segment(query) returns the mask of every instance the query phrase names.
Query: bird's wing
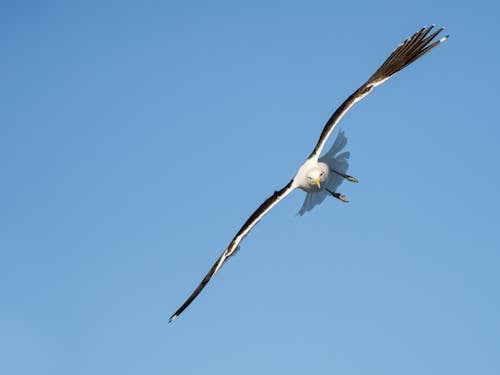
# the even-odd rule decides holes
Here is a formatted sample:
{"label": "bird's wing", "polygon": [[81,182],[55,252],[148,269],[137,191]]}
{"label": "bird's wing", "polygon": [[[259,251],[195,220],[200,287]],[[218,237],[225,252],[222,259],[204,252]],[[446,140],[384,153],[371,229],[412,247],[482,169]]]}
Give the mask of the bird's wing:
{"label": "bird's wing", "polygon": [[379,68],[366,82],[344,101],[341,105],[332,115],[325,125],[317,143],[309,158],[314,158],[318,159],[327,140],[337,124],[345,114],[354,104],[362,99],[371,92],[373,88],[383,83],[393,75],[412,63],[438,45],[445,41],[448,36],[435,40],[435,37],[444,29],[442,28],[430,33],[434,26],[423,28],[414,34],[399,45],[396,48]]}
{"label": "bird's wing", "polygon": [[220,256],[197,287],[188,298],[170,318],[169,321],[171,322],[179,316],[192,302],[199,294],[220,268],[229,258],[237,252],[241,242],[244,238],[265,214],[281,200],[295,189],[296,187],[293,180],[280,190],[276,191],[261,204],[252,214],[243,225],[232,240],[229,245]]}

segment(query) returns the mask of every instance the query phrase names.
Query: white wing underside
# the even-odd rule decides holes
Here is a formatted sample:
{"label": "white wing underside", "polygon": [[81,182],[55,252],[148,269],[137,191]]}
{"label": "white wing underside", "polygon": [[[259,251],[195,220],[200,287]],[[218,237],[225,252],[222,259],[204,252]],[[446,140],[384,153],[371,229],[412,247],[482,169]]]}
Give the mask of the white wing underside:
{"label": "white wing underside", "polygon": [[[344,131],[339,131],[339,133],[333,144],[327,153],[323,156],[319,158],[319,161],[327,164],[331,169],[342,173],[346,173],[349,167],[348,158],[351,156],[349,152],[338,153],[347,145],[347,137],[345,136]],[[312,193],[308,192],[303,204],[298,213],[298,215],[302,215],[310,210],[317,205],[323,202],[323,201],[329,194],[326,190]],[[341,185],[343,178],[335,173],[331,172],[328,180],[326,184],[327,189],[333,192]]]}

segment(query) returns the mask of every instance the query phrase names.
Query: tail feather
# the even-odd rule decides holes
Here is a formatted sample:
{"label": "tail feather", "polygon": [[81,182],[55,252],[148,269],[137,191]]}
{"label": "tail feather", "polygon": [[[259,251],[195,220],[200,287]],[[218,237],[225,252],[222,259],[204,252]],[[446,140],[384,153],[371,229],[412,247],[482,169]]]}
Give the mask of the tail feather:
{"label": "tail feather", "polygon": [[323,161],[331,159],[333,157],[344,148],[347,144],[347,138],[344,131],[340,130],[333,144],[326,154],[324,156],[320,158],[320,161]]}

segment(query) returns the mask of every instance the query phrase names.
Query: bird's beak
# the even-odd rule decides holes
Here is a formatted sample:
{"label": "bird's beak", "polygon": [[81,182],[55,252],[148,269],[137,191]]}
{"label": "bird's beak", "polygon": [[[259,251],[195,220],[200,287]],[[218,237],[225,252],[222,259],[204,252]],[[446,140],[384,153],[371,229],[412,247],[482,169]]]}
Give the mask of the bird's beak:
{"label": "bird's beak", "polygon": [[317,179],[314,179],[314,181],[316,184],[319,190],[320,189],[321,189],[320,179],[319,178],[315,178]]}

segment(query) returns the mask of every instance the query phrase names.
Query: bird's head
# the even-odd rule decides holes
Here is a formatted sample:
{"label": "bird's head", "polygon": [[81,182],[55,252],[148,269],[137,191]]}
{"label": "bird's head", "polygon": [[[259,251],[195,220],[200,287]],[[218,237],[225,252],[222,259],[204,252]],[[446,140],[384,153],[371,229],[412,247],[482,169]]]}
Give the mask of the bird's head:
{"label": "bird's head", "polygon": [[326,179],[328,175],[328,170],[322,165],[317,165],[319,166],[313,168],[308,171],[306,178],[306,182],[310,189],[318,191],[322,189],[324,185]]}

